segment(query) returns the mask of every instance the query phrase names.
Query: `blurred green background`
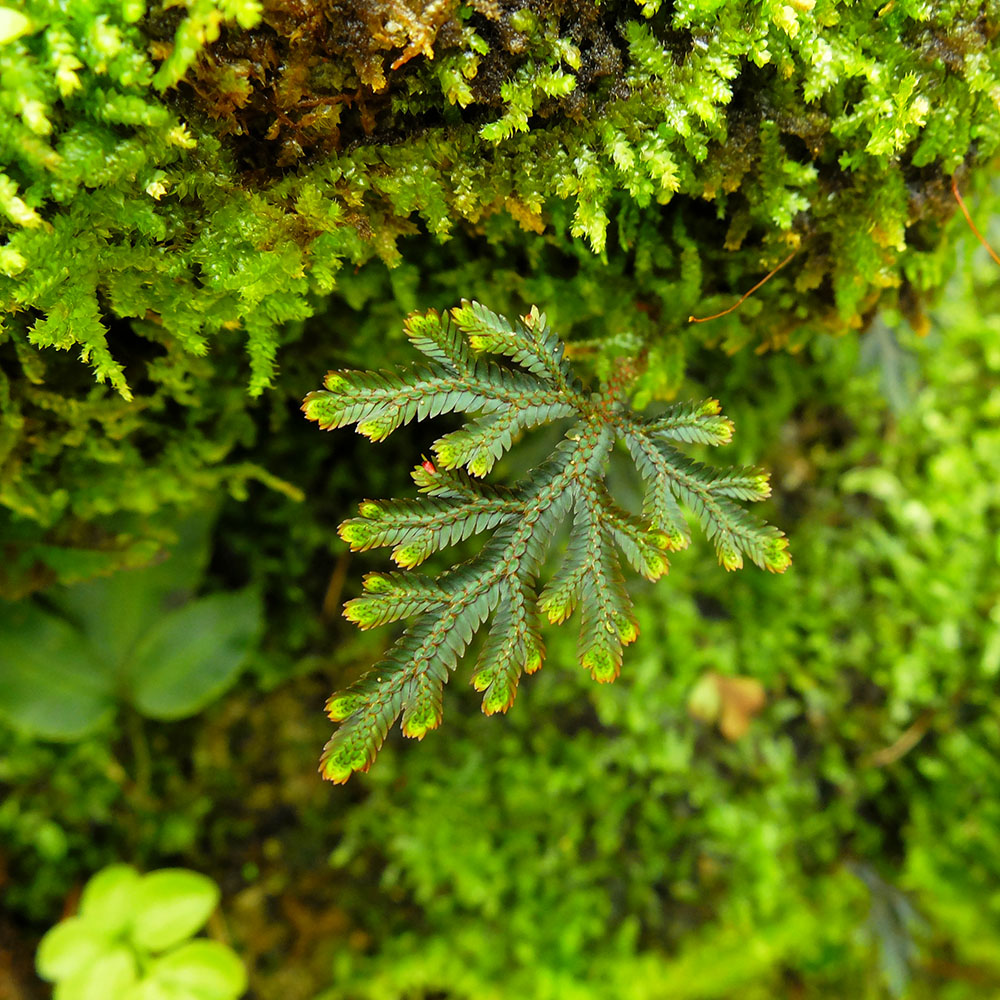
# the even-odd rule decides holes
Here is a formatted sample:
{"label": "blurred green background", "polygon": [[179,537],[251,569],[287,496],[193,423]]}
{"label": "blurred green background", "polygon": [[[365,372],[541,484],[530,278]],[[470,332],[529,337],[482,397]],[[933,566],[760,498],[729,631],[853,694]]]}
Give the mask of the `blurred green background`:
{"label": "blurred green background", "polygon": [[[322,437],[294,416],[294,398],[315,382],[315,370],[285,371],[286,397],[261,403],[254,418],[281,431],[266,436],[261,463],[294,486],[281,492],[258,486],[178,524],[179,540],[167,561],[2,607],[5,684],[0,701],[0,997],[47,996],[30,969],[35,943],[92,873],[111,861],[191,867],[219,881],[223,896],[219,927],[249,966],[252,997],[309,1000],[684,998],[983,998],[1000,994],[1000,270],[971,236],[955,241],[957,271],[922,337],[887,311],[860,337],[814,339],[800,354],[695,353],[680,396],[718,395],[738,427],[725,458],[773,469],[775,491],[765,515],[791,535],[795,564],[785,576],[722,572],[704,540],[675,558],[672,574],[655,586],[632,582],[643,631],[614,686],[597,686],[573,668],[573,629],[550,630],[551,656],[506,717],[485,719],[460,674],[446,696],[445,726],[418,745],[392,735],[372,772],[338,788],[321,783],[314,767],[328,729],[322,699],[369,664],[389,636],[354,633],[338,607],[380,558],[346,557],[333,529],[359,497],[399,494],[408,465],[435,432],[423,427],[373,450],[346,432]],[[406,357],[385,268],[370,264],[355,276],[356,301],[396,334],[386,353]],[[336,313],[310,322],[347,322]]]}

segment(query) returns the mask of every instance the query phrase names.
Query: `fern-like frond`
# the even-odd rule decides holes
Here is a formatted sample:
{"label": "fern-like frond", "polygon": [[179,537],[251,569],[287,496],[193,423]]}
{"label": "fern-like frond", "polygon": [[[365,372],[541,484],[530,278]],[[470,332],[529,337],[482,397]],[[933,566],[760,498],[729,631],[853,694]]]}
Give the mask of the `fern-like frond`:
{"label": "fern-like frond", "polygon": [[400,567],[411,568],[422,562],[432,553],[496,526],[509,515],[521,512],[523,505],[516,500],[482,497],[476,497],[457,504],[444,499],[365,501],[359,506],[360,516],[341,523],[339,530],[341,538],[351,546],[352,551],[361,551],[380,546],[395,546],[392,557]]}
{"label": "fern-like frond", "polygon": [[334,371],[325,376],[324,389],[309,393],[302,408],[309,419],[315,420],[325,431],[356,424],[357,432],[375,442],[383,440],[399,427],[414,420],[425,420],[450,412],[496,411],[511,406],[551,406],[564,402],[561,393],[528,373],[509,371],[494,363],[479,360],[470,372],[460,373],[441,365],[415,365],[401,373]]}
{"label": "fern-like frond", "polygon": [[411,343],[427,357],[436,362],[450,368],[457,374],[469,375],[474,371],[475,359],[461,332],[448,315],[441,317],[434,309],[426,313],[413,313],[405,321],[404,330]]}
{"label": "fern-like frond", "polygon": [[513,323],[486,308],[479,303],[465,300],[460,307],[451,312],[455,322],[466,335],[475,350],[508,357],[529,371],[570,393],[574,392],[573,387],[575,380],[571,367],[565,357],[564,347],[553,331],[548,327],[545,315],[533,307],[528,315]]}
{"label": "fern-like frond", "polygon": [[680,402],[673,405],[664,413],[647,424],[648,432],[655,436],[685,443],[700,443],[712,445],[723,445],[731,442],[734,429],[733,421],[721,414],[720,403],[713,398],[700,402]]}
{"label": "fern-like frond", "polygon": [[[560,342],[537,309],[513,324],[477,303],[467,302],[444,316],[432,312],[407,319],[408,338],[430,361],[401,372],[330,372],[323,390],[309,394],[302,409],[327,430],[357,423],[359,431],[377,442],[407,421],[458,410],[475,415],[464,428],[445,435],[432,445],[436,461],[424,460],[411,474],[421,496],[415,499],[368,501],[339,530],[354,551],[392,545],[394,559],[405,571],[367,574],[362,595],[347,602],[345,615],[363,629],[406,619],[411,622],[375,668],[327,702],[328,715],[340,725],[324,750],[321,773],[337,783],[370,766],[393,723],[402,716],[402,733],[418,739],[440,724],[442,689],[479,630],[490,621],[472,677],[488,715],[509,709],[522,674],[539,670],[546,655],[538,619],[557,624],[580,612],[579,660],[597,681],[609,682],[619,675],[624,647],[638,638],[638,626],[623,576],[619,551],[636,572],[653,581],[668,571],[668,553],[687,546],[690,535],[681,503],[697,516],[728,570],[742,565],[743,554],[765,569],[780,573],[790,564],[782,532],[751,517],[733,501],[765,499],[770,490],[766,474],[753,468],[716,469],[682,455],[671,442],[725,444],[733,428],[715,400],[678,404],[651,420],[629,411],[625,399],[633,365],[622,363],[607,387],[588,395],[573,375]],[[549,458],[513,489],[480,481],[524,430],[565,417],[574,421]],[[603,479],[615,439],[623,438],[645,489],[641,514],[625,511],[611,498]],[[490,530],[494,534],[476,557],[432,578],[410,570],[433,553]],[[558,529],[570,518],[564,555],[539,595],[539,579]],[[484,359],[483,353],[510,359],[517,368]]]}
{"label": "fern-like frond", "polygon": [[441,437],[432,447],[439,463],[446,469],[465,467],[475,476],[483,476],[489,473],[498,459],[510,448],[519,434],[525,430],[561,418],[577,414],[576,407],[565,401],[540,405],[529,405],[508,409],[478,418],[463,428]]}

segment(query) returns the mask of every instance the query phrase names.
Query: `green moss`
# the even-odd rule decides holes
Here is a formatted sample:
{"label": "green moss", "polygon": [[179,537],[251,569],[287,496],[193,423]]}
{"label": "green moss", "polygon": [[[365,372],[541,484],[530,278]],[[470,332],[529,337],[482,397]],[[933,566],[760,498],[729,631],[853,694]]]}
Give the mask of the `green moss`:
{"label": "green moss", "polygon": [[[650,364],[639,394],[669,398],[679,383],[691,344],[799,348],[818,333],[862,328],[880,303],[900,308],[919,323],[923,304],[952,268],[943,225],[955,211],[948,178],[990,163],[1000,148],[1000,18],[995,5],[964,2],[769,3],[534,0],[527,4],[337,0],[193,0],[167,8],[139,2],[27,0],[19,26],[0,47],[0,311],[0,415],[0,502],[16,523],[18,564],[37,567],[38,543],[117,551],[146,529],[108,528],[108,517],[141,514],[246,480],[226,459],[258,433],[242,388],[259,397],[314,351],[320,369],[350,345],[348,311],[373,305],[352,272],[373,261],[368,282],[396,300],[380,308],[398,313],[474,296],[510,313],[538,301],[599,368],[617,354],[647,351]],[[714,322],[688,328],[687,319],[726,307],[794,250],[793,260],[739,310]],[[371,336],[356,349],[384,351],[385,316],[361,323]]]}

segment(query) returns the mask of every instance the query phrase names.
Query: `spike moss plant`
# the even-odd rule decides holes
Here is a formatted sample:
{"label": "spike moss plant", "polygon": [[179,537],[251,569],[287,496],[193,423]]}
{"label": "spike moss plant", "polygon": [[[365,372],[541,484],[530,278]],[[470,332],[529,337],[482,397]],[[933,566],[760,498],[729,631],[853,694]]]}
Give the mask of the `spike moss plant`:
{"label": "spike moss plant", "polygon": [[[644,417],[629,408],[626,396],[637,366],[625,360],[605,387],[588,392],[570,368],[561,343],[537,308],[514,324],[473,301],[445,313],[414,313],[406,322],[406,335],[430,361],[399,372],[335,371],[302,404],[306,416],[328,430],[356,424],[357,431],[377,443],[405,423],[457,411],[472,414],[470,422],[433,443],[434,461],[425,460],[412,474],[421,498],[361,502],[359,514],[340,525],[340,535],[356,551],[387,545],[401,571],[370,573],[364,579],[364,595],[347,602],[344,615],[363,629],[405,619],[413,620],[382,660],[353,685],[329,698],[327,712],[340,727],[324,749],[321,771],[337,784],[370,767],[391,726],[401,714],[403,734],[420,739],[441,723],[443,687],[480,627],[492,620],[471,679],[488,714],[506,711],[513,702],[520,676],[540,669],[545,655],[539,619],[558,625],[580,610],[579,661],[597,682],[611,682],[619,675],[623,647],[638,638],[638,624],[624,583],[618,551],[641,576],[654,581],[668,571],[668,553],[685,548],[691,539],[681,503],[694,511],[727,570],[742,568],[744,556],[768,571],[782,573],[791,563],[784,534],[749,515],[734,500],[761,501],[771,493],[767,474],[755,468],[716,469],[688,458],[674,446],[678,443],[726,444],[734,430],[715,400],[676,404],[657,417]],[[566,417],[573,423],[549,458],[513,488],[481,482],[521,431]],[[624,443],[644,486],[642,513],[637,515],[618,506],[604,482],[609,456],[618,440]],[[493,535],[477,556],[432,578],[413,570],[433,553],[484,531]],[[569,521],[569,536],[561,563],[539,592],[539,576],[561,524]]]}

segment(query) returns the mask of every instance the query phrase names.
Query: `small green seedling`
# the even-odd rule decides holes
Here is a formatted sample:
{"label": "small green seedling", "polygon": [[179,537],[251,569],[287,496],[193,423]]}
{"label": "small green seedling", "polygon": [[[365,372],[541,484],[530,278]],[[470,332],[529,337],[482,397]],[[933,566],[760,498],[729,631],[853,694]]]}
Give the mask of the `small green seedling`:
{"label": "small green seedling", "polygon": [[203,874],[183,869],[164,869],[142,875],[126,864],[108,866],[92,877],[83,890],[78,914],[59,923],[42,937],[35,961],[39,976],[55,983],[54,1000],[235,1000],[244,993],[247,984],[244,966],[232,948],[217,941],[194,937],[220,901],[217,884]]}
{"label": "small green seedling", "polygon": [[47,605],[36,601],[0,604],[0,719],[30,736],[56,740],[76,740],[102,727],[125,702],[146,717],[170,721],[195,714],[224,692],[235,680],[255,644],[262,622],[261,597],[252,589],[193,597],[202,578],[207,557],[207,519],[183,524],[180,543],[166,560],[147,568],[132,570],[47,594]]}

